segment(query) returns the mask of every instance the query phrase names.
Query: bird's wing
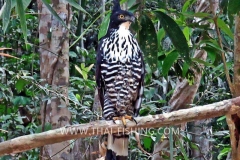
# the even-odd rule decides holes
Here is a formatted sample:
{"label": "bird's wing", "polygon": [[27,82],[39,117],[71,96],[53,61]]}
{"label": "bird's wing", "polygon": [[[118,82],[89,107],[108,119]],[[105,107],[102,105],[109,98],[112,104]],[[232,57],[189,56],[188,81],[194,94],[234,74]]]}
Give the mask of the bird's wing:
{"label": "bird's wing", "polygon": [[102,41],[100,41],[98,48],[97,55],[96,59],[97,59],[96,67],[96,71],[95,76],[98,90],[98,94],[102,109],[103,109],[104,105],[104,84],[101,73],[101,69],[102,55],[103,50],[101,49]]}
{"label": "bird's wing", "polygon": [[139,54],[141,58],[141,65],[142,67],[141,72],[141,76],[140,81],[138,86],[138,90],[137,94],[138,94],[136,99],[134,103],[133,102],[134,106],[134,115],[135,117],[138,116],[142,101],[143,91],[144,85],[145,69],[145,65],[143,59],[143,54],[141,50],[140,50]]}

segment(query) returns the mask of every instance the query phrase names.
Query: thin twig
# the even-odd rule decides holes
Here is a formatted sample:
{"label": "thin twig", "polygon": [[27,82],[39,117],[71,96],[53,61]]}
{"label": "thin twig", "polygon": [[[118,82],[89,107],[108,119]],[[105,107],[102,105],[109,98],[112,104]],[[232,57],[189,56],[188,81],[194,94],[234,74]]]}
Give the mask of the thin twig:
{"label": "thin twig", "polygon": [[216,33],[217,31],[218,42],[220,47],[222,51],[221,52],[222,62],[223,60],[224,71],[226,75],[226,78],[232,95],[234,93],[233,90],[234,92],[233,88],[229,73],[229,72],[226,61],[225,55],[223,50],[222,39],[220,33],[220,32],[217,21],[218,17],[217,14],[213,19],[215,25]]}

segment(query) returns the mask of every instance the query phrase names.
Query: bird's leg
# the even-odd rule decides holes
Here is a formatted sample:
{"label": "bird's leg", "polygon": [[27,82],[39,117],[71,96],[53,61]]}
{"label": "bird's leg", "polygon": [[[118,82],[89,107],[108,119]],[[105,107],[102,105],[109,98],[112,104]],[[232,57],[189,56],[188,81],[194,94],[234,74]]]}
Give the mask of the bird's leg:
{"label": "bird's leg", "polygon": [[114,124],[116,120],[121,120],[125,128],[126,128],[126,119],[131,120],[129,121],[134,121],[137,125],[137,121],[132,117],[134,116],[125,115],[123,116],[117,117],[113,117],[113,119],[112,117]]}

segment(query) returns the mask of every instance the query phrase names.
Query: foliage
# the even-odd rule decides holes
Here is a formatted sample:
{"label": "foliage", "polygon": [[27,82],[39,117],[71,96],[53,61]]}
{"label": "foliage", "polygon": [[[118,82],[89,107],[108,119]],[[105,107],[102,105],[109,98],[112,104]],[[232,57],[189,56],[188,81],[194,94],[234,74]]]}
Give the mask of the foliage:
{"label": "foliage", "polygon": [[[206,13],[194,13],[192,9],[195,5],[195,1],[187,0],[181,9],[176,9],[172,6],[163,2],[147,0],[136,5],[134,0],[124,0],[129,4],[129,8],[132,12],[139,11],[140,16],[136,23],[131,26],[135,34],[144,53],[146,66],[146,71],[144,97],[142,108],[140,111],[141,116],[160,113],[169,108],[167,103],[171,96],[176,85],[178,77],[188,78],[189,82],[194,83],[193,72],[188,68],[192,64],[203,64],[205,67],[199,89],[194,100],[194,105],[198,105],[207,104],[223,100],[231,97],[220,57],[221,49],[216,38],[209,36],[208,31],[212,31],[208,25],[203,25],[198,22],[206,21],[210,23],[214,23],[212,14]],[[38,46],[38,23],[37,10],[31,8],[33,4],[28,1],[20,1],[12,0],[6,2],[0,25],[0,48],[7,47],[13,50],[3,50],[8,54],[19,58],[0,57],[0,129],[1,142],[23,135],[36,133],[41,131],[41,123],[39,117],[41,103],[49,98],[51,93],[63,98],[62,94],[51,90],[51,86],[42,86],[40,76]],[[92,120],[101,118],[101,114],[93,110],[95,85],[94,74],[95,55],[98,39],[105,35],[110,15],[109,12],[111,4],[108,2],[105,4],[106,12],[102,13],[100,6],[99,1],[89,0],[82,1],[82,5],[75,5],[76,1],[72,0],[68,0],[69,4],[76,6],[73,8],[73,16],[70,29],[71,35],[70,45],[71,44],[69,55],[70,59],[70,79],[69,96],[70,104],[69,109],[72,114],[72,120],[73,124],[86,123]],[[232,1],[238,2],[238,0],[229,0],[227,12],[218,13],[217,21],[223,39],[224,51],[227,58],[227,64],[232,77],[233,55],[233,30],[232,21],[234,14],[236,14],[240,7],[232,6]],[[224,117],[220,117],[213,120],[212,124],[213,128],[213,134],[211,138],[214,147],[213,152],[214,157],[218,159],[224,159],[230,150],[227,124]],[[160,140],[166,138],[164,132],[167,128],[162,128],[154,130],[141,132],[142,145],[146,151],[153,152],[153,145]],[[197,144],[192,142],[190,137],[183,135],[185,143],[183,146],[180,142],[171,145],[170,152],[178,154],[172,155],[174,159],[182,159],[187,157],[185,147],[197,148]],[[130,159],[148,159],[149,157],[136,147],[137,145],[135,137],[131,135],[131,155]],[[38,148],[30,151],[15,156],[15,158],[28,159],[26,158],[37,159],[39,153]],[[196,49],[204,49],[208,54],[206,62],[193,58],[193,54]],[[58,16],[51,8],[48,1],[43,1],[48,7],[53,15]],[[192,20],[197,16],[200,20],[196,22]],[[199,34],[203,35],[203,39],[198,40]],[[168,155],[164,155],[165,159],[169,159]],[[15,13],[14,7],[18,8]],[[24,17],[27,20],[25,25]],[[140,10],[138,6],[143,6]],[[102,17],[106,14],[105,18]]]}

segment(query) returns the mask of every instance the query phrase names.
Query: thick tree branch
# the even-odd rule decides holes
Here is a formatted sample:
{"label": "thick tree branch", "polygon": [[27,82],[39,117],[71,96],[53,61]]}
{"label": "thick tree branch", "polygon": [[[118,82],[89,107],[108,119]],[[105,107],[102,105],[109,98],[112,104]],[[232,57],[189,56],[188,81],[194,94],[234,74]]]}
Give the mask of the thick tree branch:
{"label": "thick tree branch", "polygon": [[157,115],[151,115],[143,117],[136,117],[137,125],[133,122],[129,121],[127,122],[127,126],[125,129],[122,124],[116,124],[111,121],[106,121],[102,120],[84,124],[68,126],[48,131],[41,133],[23,136],[10,140],[0,143],[0,155],[4,155],[12,153],[18,153],[45,145],[50,144],[57,143],[73,139],[105,134],[109,133],[113,133],[122,132],[128,133],[131,131],[136,131],[140,129],[153,128],[157,128],[165,126],[171,126],[180,124],[184,122],[188,122],[202,119],[206,119],[221,116],[223,115],[237,113],[240,109],[240,97],[235,98],[207,105],[202,106],[198,106],[188,109],[184,109],[168,113],[161,114]]}

